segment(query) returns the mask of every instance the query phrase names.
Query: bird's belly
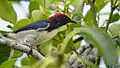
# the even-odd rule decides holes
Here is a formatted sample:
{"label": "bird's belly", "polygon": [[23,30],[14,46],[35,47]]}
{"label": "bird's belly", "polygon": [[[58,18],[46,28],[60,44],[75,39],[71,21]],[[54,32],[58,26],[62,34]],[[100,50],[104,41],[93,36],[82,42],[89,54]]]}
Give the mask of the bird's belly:
{"label": "bird's belly", "polygon": [[45,43],[46,42],[51,39],[58,33],[57,29],[53,30],[51,32],[45,31],[38,32],[37,38],[37,42],[36,40],[35,44],[39,42],[39,44]]}
{"label": "bird's belly", "polygon": [[37,35],[37,31],[33,30],[29,30],[25,31],[22,31],[16,34],[16,39],[23,38],[30,35],[35,36]]}
{"label": "bird's belly", "polygon": [[26,45],[27,44],[29,46],[42,44],[42,43],[46,42],[54,37],[58,32],[58,30],[56,29],[49,32],[47,31],[40,31],[32,30],[22,31],[16,34],[9,34],[9,36],[12,36],[10,37],[16,39],[17,43],[25,44]]}

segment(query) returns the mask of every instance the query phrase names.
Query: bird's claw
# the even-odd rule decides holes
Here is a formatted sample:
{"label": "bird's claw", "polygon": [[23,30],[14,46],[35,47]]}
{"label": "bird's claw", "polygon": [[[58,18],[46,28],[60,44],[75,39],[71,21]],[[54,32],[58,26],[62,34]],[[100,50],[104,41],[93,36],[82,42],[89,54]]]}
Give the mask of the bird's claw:
{"label": "bird's claw", "polygon": [[30,47],[30,50],[27,54],[28,56],[32,54],[33,52],[32,47]]}

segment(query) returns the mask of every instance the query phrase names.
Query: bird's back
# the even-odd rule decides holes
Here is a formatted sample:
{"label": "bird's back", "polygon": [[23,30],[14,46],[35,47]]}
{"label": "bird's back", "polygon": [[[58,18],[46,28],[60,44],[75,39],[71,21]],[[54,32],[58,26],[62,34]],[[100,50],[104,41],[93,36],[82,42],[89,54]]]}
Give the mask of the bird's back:
{"label": "bird's back", "polygon": [[40,20],[42,21],[37,21],[33,23],[26,25],[22,27],[17,30],[14,31],[14,33],[16,33],[27,30],[34,30],[35,29],[48,27],[48,22],[49,24],[48,20]]}

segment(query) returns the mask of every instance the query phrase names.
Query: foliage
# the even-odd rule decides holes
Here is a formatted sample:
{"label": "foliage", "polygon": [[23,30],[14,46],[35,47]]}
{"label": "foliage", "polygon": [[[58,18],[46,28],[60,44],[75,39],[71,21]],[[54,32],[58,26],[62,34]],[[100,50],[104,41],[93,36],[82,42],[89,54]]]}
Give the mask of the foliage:
{"label": "foliage", "polygon": [[[29,14],[27,19],[22,19],[18,21],[16,21],[17,17],[16,18],[16,13],[14,10],[12,5],[11,4],[15,2],[11,1],[4,0],[0,0],[0,18],[4,19],[4,20],[8,21],[14,25],[15,26],[11,27],[11,30],[15,30],[23,26],[38,20],[42,20],[47,18],[52,14],[58,12],[62,12],[66,14],[72,19],[76,18],[74,17],[76,16],[80,18],[80,20],[78,20],[74,19],[77,21],[77,24],[69,24],[65,25],[62,27],[58,28],[59,31],[57,35],[46,43],[43,43],[40,48],[42,53],[46,56],[44,60],[40,61],[35,60],[35,58],[31,57],[29,57],[25,59],[23,59],[23,68],[65,68],[67,62],[72,54],[71,53],[76,49],[80,48],[82,46],[79,46],[81,41],[77,42],[75,42],[71,39],[76,35],[81,35],[85,38],[84,39],[88,41],[88,43],[92,45],[98,49],[98,56],[103,57],[106,66],[113,67],[118,63],[118,58],[117,60],[119,53],[119,46],[116,46],[113,41],[114,38],[112,38],[116,36],[120,37],[120,24],[113,24],[113,25],[109,27],[109,24],[117,21],[120,20],[120,16],[118,12],[120,11],[120,1],[118,0],[68,0],[66,3],[66,0],[30,0],[29,9]],[[7,51],[5,51],[2,49],[0,49],[0,60],[1,58],[0,65],[1,63],[0,68],[12,68],[14,65],[15,60],[16,62],[16,57],[20,56],[21,54],[21,52],[19,52],[15,51],[11,60],[8,60],[9,55],[10,53],[9,48],[3,48]],[[99,19],[99,13],[105,6],[105,5],[109,3],[110,1],[112,8],[111,9],[109,17],[107,20],[107,26],[98,27]],[[84,17],[82,11],[84,7],[84,4],[91,6],[86,15]],[[98,67],[99,64],[97,64],[98,60],[96,58],[95,63],[88,61],[83,61],[83,63],[91,64],[92,63],[91,67]],[[51,4],[55,4],[56,9],[55,10],[51,10],[50,6]],[[64,9],[60,8],[58,5],[59,2],[61,2],[65,5],[63,5]],[[1,29],[0,33],[5,33],[8,31],[2,31]],[[69,7],[72,6],[74,7],[74,10]],[[114,14],[114,10],[118,11]],[[78,59],[82,59],[79,55]],[[109,30],[110,33],[109,33],[105,30]],[[21,1],[14,1],[18,3]],[[14,55],[17,53],[19,55]],[[80,24],[83,23],[84,23],[84,25]],[[3,53],[4,51],[4,55]]]}
{"label": "foliage", "polygon": [[0,13],[0,17],[3,19],[12,23],[15,23],[17,19],[16,14],[16,13],[13,8],[11,4],[12,3],[10,3],[6,0],[2,1],[4,0],[0,0],[0,11],[1,9]]}

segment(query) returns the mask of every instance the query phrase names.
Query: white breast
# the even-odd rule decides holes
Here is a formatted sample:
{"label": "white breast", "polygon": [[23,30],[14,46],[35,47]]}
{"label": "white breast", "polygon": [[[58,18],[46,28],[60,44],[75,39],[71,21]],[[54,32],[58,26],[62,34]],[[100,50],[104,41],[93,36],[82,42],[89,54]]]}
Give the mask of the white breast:
{"label": "white breast", "polygon": [[32,30],[22,31],[16,34],[12,33],[9,33],[8,36],[17,40],[18,43],[26,44],[27,43],[29,45],[36,45],[41,44],[45,42],[46,42],[54,37],[58,32],[58,30],[56,29],[49,32],[47,31],[40,31]]}

